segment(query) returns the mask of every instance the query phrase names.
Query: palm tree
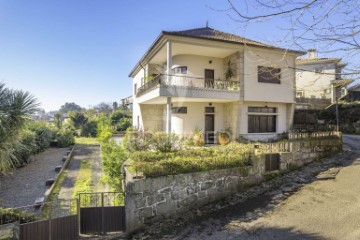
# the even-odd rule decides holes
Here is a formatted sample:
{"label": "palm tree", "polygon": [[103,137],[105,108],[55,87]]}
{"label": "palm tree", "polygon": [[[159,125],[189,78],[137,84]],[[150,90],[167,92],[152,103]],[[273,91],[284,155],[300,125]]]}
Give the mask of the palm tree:
{"label": "palm tree", "polygon": [[16,154],[21,148],[25,148],[20,143],[20,134],[27,120],[29,119],[31,114],[35,112],[39,104],[37,101],[30,93],[19,90],[13,90],[5,87],[5,83],[0,83],[0,172],[1,172],[15,166],[18,161]]}

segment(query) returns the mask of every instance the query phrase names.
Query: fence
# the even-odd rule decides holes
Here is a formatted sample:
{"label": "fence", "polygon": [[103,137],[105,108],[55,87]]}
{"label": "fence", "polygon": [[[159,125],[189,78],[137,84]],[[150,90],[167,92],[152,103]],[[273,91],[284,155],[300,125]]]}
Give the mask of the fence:
{"label": "fence", "polygon": [[53,201],[42,204],[33,205],[12,209],[8,209],[0,211],[0,239],[38,240],[75,240],[79,239],[79,233],[86,234],[104,234],[108,232],[112,232],[125,231],[125,207],[121,206],[123,202],[123,194],[116,192],[104,192],[102,193],[83,193],[79,194],[79,199]]}
{"label": "fence", "polygon": [[290,142],[277,142],[279,143],[274,143],[258,144],[254,145],[255,150],[256,149],[259,149],[268,152],[290,152],[291,148]]}
{"label": "fence", "polygon": [[[0,229],[4,229],[7,228],[7,232],[2,232],[0,231],[3,238],[3,234],[7,234],[4,239],[33,240],[58,240],[67,239],[72,240],[78,239],[78,232],[77,203],[77,199],[72,200],[65,200],[49,202],[42,205],[40,204],[21,207],[13,209],[8,209],[0,212],[0,216],[1,222]],[[75,212],[71,210],[75,208]]]}
{"label": "fence", "polygon": [[333,131],[330,131],[326,132],[315,132],[297,133],[289,133],[288,135],[288,139],[291,140],[305,139],[312,138],[318,139],[319,138],[326,138],[333,137],[340,138],[342,137],[342,133],[340,132]]}
{"label": "fence", "polygon": [[116,192],[103,192],[99,193],[79,193],[80,213],[80,233],[85,234],[104,234],[107,232],[125,231],[125,207],[120,205],[123,201],[123,194]]}

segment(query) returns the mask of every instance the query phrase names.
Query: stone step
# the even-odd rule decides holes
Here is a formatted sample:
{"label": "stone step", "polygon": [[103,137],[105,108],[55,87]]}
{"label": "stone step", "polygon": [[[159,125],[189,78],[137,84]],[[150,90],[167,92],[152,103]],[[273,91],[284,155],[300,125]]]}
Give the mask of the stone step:
{"label": "stone step", "polygon": [[44,197],[38,197],[40,198],[36,198],[35,203],[34,201],[35,208],[39,208],[44,202]]}
{"label": "stone step", "polygon": [[55,167],[55,172],[60,172],[62,168],[62,165],[59,165]]}
{"label": "stone step", "polygon": [[45,185],[47,186],[51,186],[55,181],[55,179],[48,179],[47,181],[46,179]]}
{"label": "stone step", "polygon": [[63,156],[62,159],[62,161],[66,161],[67,157],[68,156]]}

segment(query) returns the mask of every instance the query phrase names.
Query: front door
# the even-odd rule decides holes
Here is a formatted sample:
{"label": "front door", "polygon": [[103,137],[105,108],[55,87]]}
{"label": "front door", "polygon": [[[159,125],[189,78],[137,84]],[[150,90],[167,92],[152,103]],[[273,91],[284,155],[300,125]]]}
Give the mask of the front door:
{"label": "front door", "polygon": [[214,88],[214,70],[212,69],[205,69],[205,88]]}
{"label": "front door", "polygon": [[205,114],[205,143],[208,144],[214,144],[215,142],[215,132],[214,134],[215,127],[214,129],[215,125],[214,123],[215,117],[214,119],[214,114]]}

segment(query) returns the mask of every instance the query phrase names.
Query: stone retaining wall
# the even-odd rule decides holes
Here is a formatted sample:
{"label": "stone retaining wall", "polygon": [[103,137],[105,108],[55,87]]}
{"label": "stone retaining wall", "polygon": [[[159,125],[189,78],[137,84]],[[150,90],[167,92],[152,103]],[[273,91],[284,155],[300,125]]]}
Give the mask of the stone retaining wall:
{"label": "stone retaining wall", "polygon": [[[133,179],[126,168],[125,195],[126,219],[127,231],[132,231],[143,226],[145,224],[161,221],[167,218],[175,218],[192,208],[198,208],[214,201],[219,200],[225,197],[262,182],[269,176],[271,177],[282,172],[292,170],[305,164],[318,159],[329,156],[342,150],[342,143],[341,139],[320,139],[308,141],[289,142],[289,147],[287,152],[279,152],[280,156],[280,171],[265,172],[265,155],[270,152],[274,153],[276,147],[255,149],[252,158],[252,166],[240,168],[233,168],[210,171],[181,174],[142,179]],[[279,149],[284,149],[283,145],[279,144]]]}

